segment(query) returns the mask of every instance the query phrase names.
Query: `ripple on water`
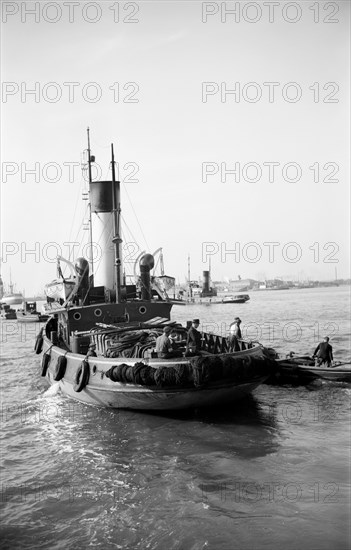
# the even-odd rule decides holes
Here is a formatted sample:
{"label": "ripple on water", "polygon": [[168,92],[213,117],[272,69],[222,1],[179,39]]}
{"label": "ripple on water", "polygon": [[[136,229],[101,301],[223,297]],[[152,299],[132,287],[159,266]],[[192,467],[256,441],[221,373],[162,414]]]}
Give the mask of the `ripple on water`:
{"label": "ripple on water", "polygon": [[[233,542],[239,549],[304,548],[307,540],[311,548],[344,550],[348,545],[349,480],[350,385],[323,382],[304,387],[260,386],[253,395],[235,406],[213,410],[158,414],[96,409],[65,398],[54,385],[49,389],[40,375],[40,358],[32,352],[33,342],[28,333],[20,343],[10,334],[4,345],[4,362],[1,367],[4,403],[2,428],[3,464],[6,471],[2,496],[5,548],[45,548],[56,549],[161,548],[174,549],[233,548]],[[285,350],[311,351],[325,331],[333,328],[329,323],[336,323],[339,331],[332,337],[336,358],[350,356],[347,293],[337,289],[317,292],[288,291],[294,294],[255,293],[249,304],[238,307],[176,307],[184,320],[195,317],[217,324],[220,333],[223,322],[227,326],[238,313],[246,326],[260,330],[264,343]],[[300,323],[301,335],[297,342],[282,338],[283,330],[289,321]],[[269,323],[277,323],[274,339],[270,340]]]}

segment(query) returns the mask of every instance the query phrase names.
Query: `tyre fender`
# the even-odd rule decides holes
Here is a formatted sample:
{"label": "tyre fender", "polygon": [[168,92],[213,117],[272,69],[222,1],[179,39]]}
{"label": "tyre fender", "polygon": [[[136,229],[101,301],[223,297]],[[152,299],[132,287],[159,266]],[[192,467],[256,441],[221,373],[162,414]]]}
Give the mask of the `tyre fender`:
{"label": "tyre fender", "polygon": [[66,371],[67,361],[67,360],[66,356],[59,356],[57,360],[53,375],[53,379],[56,381],[60,381],[64,376]]}
{"label": "tyre fender", "polygon": [[90,370],[89,363],[85,360],[83,360],[81,364],[77,370],[75,377],[75,383],[73,388],[75,392],[80,392],[84,389],[87,384],[89,380]]}

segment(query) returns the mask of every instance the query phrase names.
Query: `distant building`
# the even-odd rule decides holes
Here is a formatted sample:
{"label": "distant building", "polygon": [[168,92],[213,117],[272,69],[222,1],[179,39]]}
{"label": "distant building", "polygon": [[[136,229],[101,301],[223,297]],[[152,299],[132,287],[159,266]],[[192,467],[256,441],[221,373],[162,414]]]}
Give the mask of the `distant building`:
{"label": "distant building", "polygon": [[257,281],[253,279],[248,278],[246,279],[242,279],[240,278],[236,280],[229,280],[229,290],[236,292],[244,292],[253,289]]}

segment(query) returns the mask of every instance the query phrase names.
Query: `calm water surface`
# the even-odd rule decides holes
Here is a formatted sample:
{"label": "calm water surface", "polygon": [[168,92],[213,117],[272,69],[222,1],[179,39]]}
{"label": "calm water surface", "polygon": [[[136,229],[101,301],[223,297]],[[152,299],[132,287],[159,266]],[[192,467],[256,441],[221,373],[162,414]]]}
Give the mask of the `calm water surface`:
{"label": "calm water surface", "polygon": [[[211,549],[350,549],[350,384],[317,382],[305,387],[262,385],[249,397],[237,405],[220,410],[193,411],[180,414],[148,414],[130,411],[101,410],[76,403],[60,395],[40,377],[40,358],[33,353],[33,341],[39,327],[7,322],[1,323],[2,358],[1,369],[2,391],[2,465],[1,516],[2,547],[10,549],[64,549],[109,548],[194,550]],[[239,315],[243,321],[244,335],[282,351],[311,352],[323,335],[330,335],[336,359],[350,360],[350,288],[253,292],[248,304],[174,307],[173,318],[183,321],[198,316],[207,330],[225,333],[234,316]]]}

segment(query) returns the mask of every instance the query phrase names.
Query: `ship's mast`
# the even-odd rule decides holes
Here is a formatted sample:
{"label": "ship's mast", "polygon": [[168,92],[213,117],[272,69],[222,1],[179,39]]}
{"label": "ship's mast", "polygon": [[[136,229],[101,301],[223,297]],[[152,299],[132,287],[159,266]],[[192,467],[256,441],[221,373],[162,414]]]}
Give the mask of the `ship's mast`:
{"label": "ship's mast", "polygon": [[160,266],[161,276],[164,276],[164,261],[163,254],[163,250],[161,247],[160,252]]}
{"label": "ship's mast", "polygon": [[10,276],[9,291],[10,294],[13,294],[13,290],[14,284],[13,286],[12,280],[11,267],[10,269]]}
{"label": "ship's mast", "polygon": [[120,219],[121,215],[120,198],[120,182],[116,180],[115,172],[115,168],[114,151],[113,144],[111,144],[112,179],[112,185],[113,189],[112,194],[113,226],[114,234],[112,241],[114,243],[115,253],[115,272],[116,294],[116,303],[121,303],[121,268],[120,245],[121,241],[120,232]]}
{"label": "ship's mast", "polygon": [[190,255],[188,252],[188,284],[189,294],[191,298],[192,296],[192,290],[190,276],[191,276],[190,271]]}
{"label": "ship's mast", "polygon": [[[94,285],[94,274],[93,251],[93,245],[92,222],[92,216],[91,199],[89,202],[89,217],[90,239],[90,250],[91,274],[92,280],[91,284],[92,288]],[[87,130],[88,148],[88,168],[89,188],[90,191],[90,186],[92,182],[92,176],[91,163],[95,161],[95,157],[91,157],[90,142],[90,130],[88,126]]]}

